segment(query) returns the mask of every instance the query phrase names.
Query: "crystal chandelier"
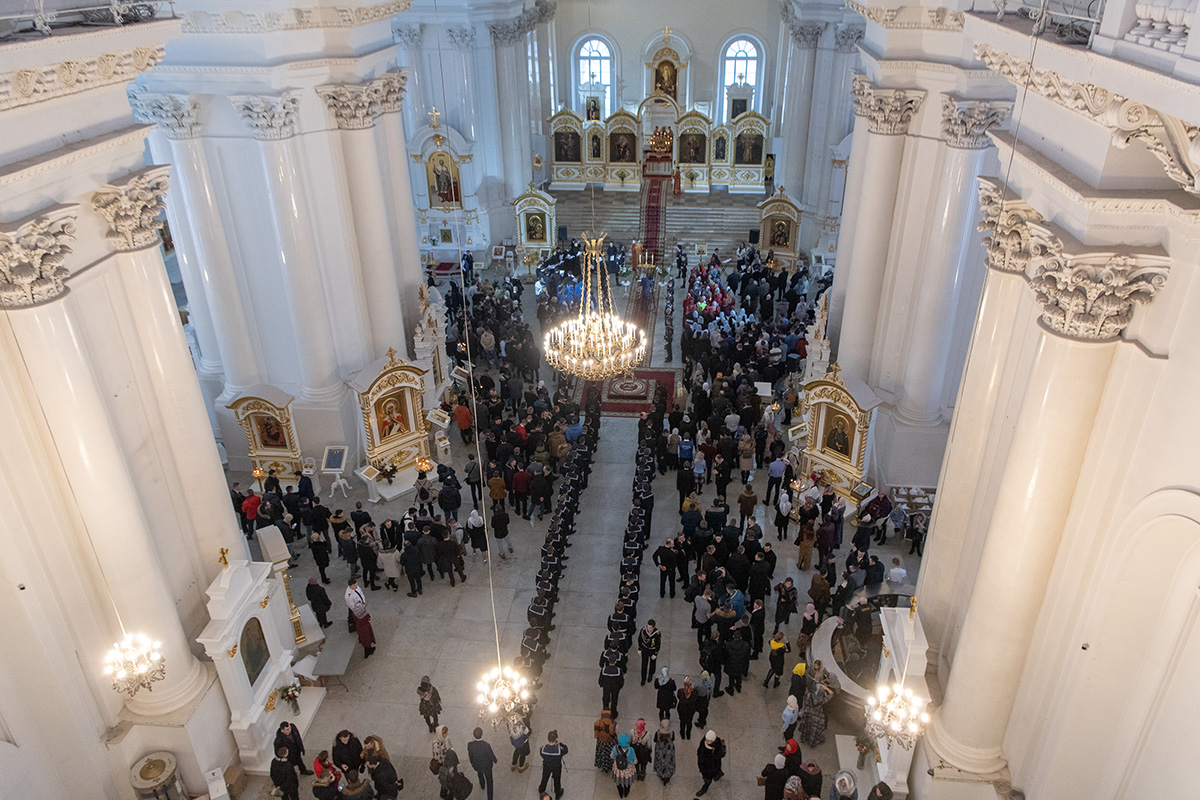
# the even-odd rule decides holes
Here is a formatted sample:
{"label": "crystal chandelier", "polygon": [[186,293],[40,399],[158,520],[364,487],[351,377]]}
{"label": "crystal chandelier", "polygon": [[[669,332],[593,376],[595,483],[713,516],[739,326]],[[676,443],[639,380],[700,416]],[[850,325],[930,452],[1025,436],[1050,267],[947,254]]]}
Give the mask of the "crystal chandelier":
{"label": "crystal chandelier", "polygon": [[165,677],[165,661],[160,651],[161,642],[152,641],[142,634],[127,634],[122,642],[116,643],[105,659],[106,663],[104,673],[112,678],[114,690],[127,694],[132,697],[143,688],[152,690],[151,684]]}
{"label": "crystal chandelier", "polygon": [[476,685],[479,692],[477,699],[480,707],[480,718],[486,721],[490,721],[493,728],[497,727],[501,721],[508,722],[519,721],[528,714],[530,694],[527,679],[508,667],[496,667],[484,675],[482,680]]}
{"label": "crystal chandelier", "polygon": [[899,683],[889,686],[885,684],[878,687],[875,695],[867,698],[866,727],[868,734],[877,739],[887,738],[889,744],[896,743],[905,749],[910,749],[922,733],[930,718],[924,710],[925,700],[914,694],[911,688],[905,688]]}
{"label": "crystal chandelier", "polygon": [[608,279],[604,271],[601,252],[605,235],[601,235],[596,239],[588,239],[585,234],[586,248],[579,315],[546,332],[544,345],[545,359],[552,368],[590,381],[599,381],[631,371],[641,363],[646,355],[648,343],[646,333],[633,324],[624,321],[614,312]]}

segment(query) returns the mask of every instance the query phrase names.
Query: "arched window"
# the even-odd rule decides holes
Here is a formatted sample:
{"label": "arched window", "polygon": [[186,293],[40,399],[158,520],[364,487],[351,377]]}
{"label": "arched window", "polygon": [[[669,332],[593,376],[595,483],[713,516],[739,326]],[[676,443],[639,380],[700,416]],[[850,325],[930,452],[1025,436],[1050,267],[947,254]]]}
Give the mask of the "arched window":
{"label": "arched window", "polygon": [[[599,114],[599,119],[604,119],[610,114],[611,102],[611,91],[614,83],[613,68],[613,52],[611,46],[601,38],[590,38],[581,42],[578,49],[577,65],[578,107],[585,119],[594,118]],[[589,107],[589,98],[598,98],[599,108]]]}
{"label": "arched window", "polygon": [[[723,117],[727,122],[743,112],[757,107],[758,81],[761,65],[761,49],[755,42],[747,38],[736,38],[727,45],[724,51],[721,65],[723,92]],[[736,99],[737,109],[732,107]]]}

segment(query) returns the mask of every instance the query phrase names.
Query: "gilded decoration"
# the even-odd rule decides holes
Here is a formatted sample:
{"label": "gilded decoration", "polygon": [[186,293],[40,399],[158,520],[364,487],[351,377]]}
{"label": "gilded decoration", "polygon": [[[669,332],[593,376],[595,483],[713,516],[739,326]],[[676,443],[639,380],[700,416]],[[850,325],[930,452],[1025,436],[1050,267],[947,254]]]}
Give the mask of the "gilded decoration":
{"label": "gilded decoration", "polygon": [[[855,499],[854,488],[864,479],[867,450],[877,398],[866,387],[848,386],[841,374],[837,363],[831,365],[828,375],[805,384],[806,411],[809,434],[804,450],[803,475],[822,474],[838,493],[850,499]],[[854,394],[870,394],[869,398],[864,397],[864,406]]]}
{"label": "gilded decoration", "polygon": [[772,252],[776,268],[789,269],[795,265],[798,253],[798,241],[802,211],[781,186],[772,197],[759,204],[760,222],[760,241],[763,247]]}
{"label": "gilded decoration", "polygon": [[512,203],[517,224],[520,248],[527,252],[539,252],[543,249],[551,247],[556,237],[555,199],[547,193],[535,188],[531,181],[528,189]]}
{"label": "gilded decoration", "polygon": [[[429,445],[423,422],[424,370],[398,357],[395,349],[389,349],[385,359],[370,366],[363,372],[378,370],[373,380],[360,373],[355,379],[354,383],[359,400],[368,462],[378,468],[390,463],[401,469],[415,462],[418,457],[429,457]],[[358,388],[367,380],[371,381],[362,389]]]}
{"label": "gilded decoration", "polygon": [[290,409],[292,396],[274,387],[260,385],[248,389],[233,400],[227,407],[232,409],[247,438],[249,457],[254,468],[266,473],[272,469],[281,475],[290,475],[301,468],[301,450]]}

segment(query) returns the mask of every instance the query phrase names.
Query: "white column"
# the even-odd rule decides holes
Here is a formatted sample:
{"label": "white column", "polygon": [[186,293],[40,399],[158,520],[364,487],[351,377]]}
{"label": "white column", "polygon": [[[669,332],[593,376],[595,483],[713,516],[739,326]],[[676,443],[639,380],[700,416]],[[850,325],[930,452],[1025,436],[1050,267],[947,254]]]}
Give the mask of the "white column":
{"label": "white column", "polygon": [[[930,662],[945,654],[946,637],[961,598],[955,596],[956,577],[977,492],[981,464],[1009,350],[1012,328],[1026,283],[1024,272],[1030,261],[1029,237],[1017,233],[1028,220],[1041,220],[1034,210],[1014,195],[1004,197],[999,179],[980,177],[978,195],[983,217],[979,227],[989,234],[984,239],[987,274],[953,418],[940,478],[917,588],[922,624],[930,644]],[[1022,243],[1018,249],[1012,249],[1012,242]]]}
{"label": "white column", "polygon": [[[207,673],[192,653],[176,609],[176,600],[166,581],[160,560],[170,554],[158,554],[117,434],[106,410],[105,398],[91,367],[85,332],[75,323],[70,296],[30,308],[10,309],[7,313],[73,499],[79,511],[81,526],[77,539],[80,550],[94,549],[98,569],[97,588],[110,599],[125,628],[129,633],[142,633],[161,642],[166,665],[165,678],[124,703],[131,712],[153,717],[182,708],[198,697],[207,684]],[[193,424],[207,436],[208,427],[201,415]],[[110,635],[114,641],[122,637],[115,621]],[[228,507],[227,495],[220,499]]]}
{"label": "white column", "polygon": [[[845,235],[839,240],[838,272],[846,272],[846,293],[836,347],[837,359],[843,370],[863,380],[868,379],[880,300],[908,124],[920,106],[924,91],[876,89],[870,87],[865,77],[857,76],[852,93],[859,125],[866,121],[870,132],[856,185],[857,197],[847,194],[846,203],[858,206],[849,257],[843,257],[840,247]],[[852,163],[852,172],[860,168]]]}
{"label": "white column", "polygon": [[286,92],[278,96],[264,95],[236,96],[229,98],[258,141],[267,191],[272,208],[271,218],[281,270],[281,287],[296,327],[295,349],[302,383],[301,399],[318,402],[336,399],[343,392],[329,313],[317,258],[318,251],[313,232],[316,222],[311,211],[295,138],[299,103],[298,92]]}
{"label": "white column", "polygon": [[954,326],[946,323],[955,318],[972,231],[976,207],[974,186],[990,142],[985,131],[1003,121],[1011,103],[963,102],[943,97],[943,133],[945,140],[937,193],[929,215],[928,248],[925,255],[903,378],[896,410],[898,418],[912,425],[938,425],[942,418],[941,409]]}
{"label": "white column", "polygon": [[866,180],[866,155],[870,133],[864,119],[856,122],[852,135],[846,181],[843,192],[842,211],[837,243],[837,267],[834,271],[834,281],[830,289],[830,300],[827,336],[833,342],[837,342],[840,337],[850,273],[849,266],[854,245],[855,233],[859,218],[859,205],[858,198],[862,197]]}
{"label": "white column", "polygon": [[796,197],[800,197],[803,190],[809,139],[809,131],[814,91],[814,77],[816,69],[817,44],[823,25],[815,23],[798,23],[790,28],[791,41],[786,80],[785,114],[782,125],[779,129],[787,132],[787,149],[782,186],[786,186]]}
{"label": "white column", "polygon": [[[1043,307],[1038,344],[1024,389],[983,550],[943,700],[926,734],[927,744],[938,757],[961,770],[976,774],[996,773],[1005,767],[1002,744],[1049,579],[1115,349],[1135,301],[1148,302],[1165,280],[1166,264],[1113,253],[1063,254],[1063,243],[1043,226],[1031,226],[1044,249],[1035,260],[1032,284]],[[1139,290],[1130,295],[1128,282]]]}
{"label": "white column", "polygon": [[[404,331],[411,334],[419,316],[418,290],[425,281],[424,269],[421,261],[415,207],[408,164],[409,156],[405,141],[404,118],[400,112],[403,105],[403,90],[406,83],[401,78],[393,102],[383,102],[383,114],[376,125],[383,135],[386,153],[384,161],[388,170],[388,183],[390,187],[393,211],[391,224],[396,260],[393,266],[398,283],[403,311]],[[401,71],[397,76],[408,76],[408,71]]]}
{"label": "white column", "polygon": [[261,375],[254,349],[244,296],[232,260],[220,201],[212,188],[213,182],[197,120],[198,100],[188,95],[139,93],[130,95],[130,101],[134,116],[139,122],[157,124],[161,133],[171,142],[171,164],[177,165],[174,177],[182,207],[186,209],[187,225],[194,239],[199,285],[187,284],[188,274],[184,272],[185,285],[190,294],[203,292],[207,297],[225,379],[225,397],[231,397],[246,387],[260,382]]}
{"label": "white column", "polygon": [[192,528],[208,581],[220,571],[216,555],[223,546],[233,553],[250,557],[240,527],[229,505],[223,470],[210,428],[199,422],[209,418],[199,387],[159,251],[158,218],[167,190],[167,167],[150,167],[99,189],[93,197],[93,207],[109,224],[108,242],[118,252],[117,259],[141,349],[170,448],[175,457],[173,470],[178,473],[180,491],[185,496]]}
{"label": "white column", "polygon": [[530,148],[529,102],[525,58],[524,39],[527,32],[519,20],[514,22],[489,25],[493,41],[497,82],[500,128],[505,185],[509,199],[517,197],[526,189],[532,175]]}
{"label": "white column", "polygon": [[803,198],[806,208],[814,209],[814,222],[823,223],[830,197],[830,182],[833,168],[831,149],[839,144],[851,128],[848,97],[853,66],[858,60],[858,45],[864,33],[863,27],[855,25],[842,25],[825,35],[828,44],[818,47],[815,86],[827,88],[814,89]]}

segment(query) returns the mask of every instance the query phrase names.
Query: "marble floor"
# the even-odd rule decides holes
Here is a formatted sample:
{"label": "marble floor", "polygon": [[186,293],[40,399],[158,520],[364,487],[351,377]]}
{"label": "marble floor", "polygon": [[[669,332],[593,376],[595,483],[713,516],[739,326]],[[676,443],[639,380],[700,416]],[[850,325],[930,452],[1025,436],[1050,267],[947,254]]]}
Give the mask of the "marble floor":
{"label": "marble floor", "polygon": [[[407,785],[402,797],[436,798],[437,780],[428,770],[432,738],[418,713],[416,687],[422,675],[429,675],[443,698],[442,718],[461,757],[478,721],[474,686],[483,672],[496,664],[496,631],[506,662],[516,654],[547,522],[531,524],[516,519],[509,541],[516,551],[505,560],[493,559],[490,573],[480,560],[467,556],[468,581],[453,588],[445,581],[426,581],[423,596],[410,600],[403,577],[401,592],[368,592],[379,649],[368,661],[356,647],[344,679],[345,689],[333,684],[305,740],[308,760],[330,746],[337,731],[347,727],[361,737],[374,733],[382,737]],[[601,710],[601,691],[597,683],[606,620],[617,595],[620,542],[630,503],[636,419],[605,417],[589,486],[582,496],[577,528],[562,581],[551,647],[533,719],[533,767],[522,774],[507,769],[512,752],[504,729],[486,733],[500,761],[495,772],[498,798],[536,798],[541,766],[536,753],[548,730],[555,729],[570,749],[563,778],[567,798],[616,798],[611,779],[594,769],[592,727]],[[756,776],[781,745],[780,718],[788,686],[765,689],[760,685],[767,668],[765,658],[753,662],[741,694],[717,698],[712,704],[708,725],[728,742],[727,774],[706,796],[719,799],[757,795]],[[681,589],[675,599],[659,599],[654,566],[646,561],[638,624],[654,617],[664,634],[660,661],[680,684],[684,675],[699,675],[695,637]],[[692,798],[701,785],[694,752],[704,731],[696,730],[690,743],[678,743],[676,775],[666,787],[652,774],[632,789],[631,797]],[[620,698],[618,730],[626,733],[642,715],[652,729],[657,719],[653,686],[639,686],[636,651],[631,651],[631,670]],[[826,744],[803,752],[830,776],[838,768],[832,735],[857,731],[862,717],[836,705],[831,711]],[[678,528],[673,476],[658,477],[651,548]],[[348,567],[335,559],[329,571],[337,623],[326,631],[329,637],[348,637],[340,602]],[[783,546],[776,580],[792,575],[804,594],[811,574],[797,570],[795,546]],[[367,507],[377,522],[401,515],[412,498],[404,496],[391,503]],[[243,798],[267,800],[271,788],[268,779],[252,778]],[[299,587],[317,572],[306,554],[295,572]],[[358,490],[332,504],[349,510],[366,492]],[[901,555],[914,583],[918,566],[916,556]],[[467,449],[454,441],[454,465],[465,463]],[[877,550],[888,561],[901,550],[891,543]],[[793,642],[799,623],[795,617],[787,630]],[[308,778],[303,778],[301,797],[309,797]],[[765,487],[765,470],[753,478]]]}

